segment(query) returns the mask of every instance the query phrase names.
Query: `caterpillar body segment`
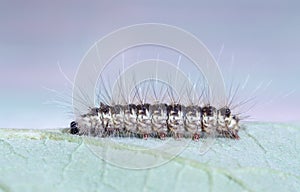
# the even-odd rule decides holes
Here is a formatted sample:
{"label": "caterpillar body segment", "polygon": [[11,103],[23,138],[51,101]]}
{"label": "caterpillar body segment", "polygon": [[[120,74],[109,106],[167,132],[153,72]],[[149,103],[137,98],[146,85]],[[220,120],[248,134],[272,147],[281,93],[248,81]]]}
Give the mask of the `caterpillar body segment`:
{"label": "caterpillar body segment", "polygon": [[146,139],[148,138],[149,134],[153,133],[152,132],[152,128],[150,108],[150,104],[146,104],[148,103],[144,104],[140,104],[136,106],[137,110],[137,128],[138,134],[144,135],[143,136],[143,138]]}
{"label": "caterpillar body segment", "polygon": [[167,124],[168,118],[168,108],[167,110],[168,105],[166,104],[153,104],[155,105],[150,105],[151,117],[151,126],[154,133],[161,139],[165,139],[165,138],[168,134],[168,128]]}
{"label": "caterpillar body segment", "polygon": [[132,104],[129,104],[124,106],[124,128],[123,128],[127,134],[127,135],[132,133],[136,133],[137,131],[137,109],[136,105]]}
{"label": "caterpillar body segment", "polygon": [[201,107],[196,105],[191,105],[186,107],[185,108],[185,127],[188,132],[192,133],[192,139],[198,141],[201,135],[202,119]]}
{"label": "caterpillar body segment", "polygon": [[203,132],[209,134],[207,135],[211,135],[215,133],[218,125],[217,109],[215,107],[211,106],[208,104],[203,107],[201,111],[202,113],[202,127],[201,127]]}
{"label": "caterpillar body segment", "polygon": [[231,138],[238,139],[240,138],[238,134],[239,129],[240,129],[239,123],[239,119],[235,114],[234,116],[230,116],[230,119],[228,119],[228,128],[230,135]]}
{"label": "caterpillar body segment", "polygon": [[217,112],[218,117],[217,118],[218,122],[217,131],[220,135],[230,138],[239,139],[238,133],[239,127],[238,122],[239,124],[239,120],[237,116],[231,114],[231,110],[227,107],[220,108]]}
{"label": "caterpillar body segment", "polygon": [[184,136],[185,131],[184,120],[184,106],[183,106],[179,104],[170,104],[172,105],[168,105],[167,112],[168,119],[167,120],[168,129],[169,129],[171,134],[176,138],[179,139]]}

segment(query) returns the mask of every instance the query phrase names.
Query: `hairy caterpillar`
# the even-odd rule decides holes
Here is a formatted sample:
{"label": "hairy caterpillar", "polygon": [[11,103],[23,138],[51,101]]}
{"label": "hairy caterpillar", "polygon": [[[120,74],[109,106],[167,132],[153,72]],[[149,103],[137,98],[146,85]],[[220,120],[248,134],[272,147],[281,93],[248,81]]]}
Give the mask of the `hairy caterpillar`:
{"label": "hairy caterpillar", "polygon": [[[144,24],[121,29],[109,35],[93,45],[82,62],[74,84],[73,95],[73,104],[76,111],[76,119],[70,123],[70,133],[75,134],[99,137],[118,136],[136,136],[146,139],[150,136],[162,139],[169,137],[179,138],[190,137],[194,140],[208,136],[219,136],[228,138],[239,139],[239,117],[232,114],[231,103],[225,101],[226,93],[223,78],[218,66],[207,48],[197,39],[189,33],[172,26],[157,24]],[[138,83],[152,78],[156,81],[168,82],[168,90],[169,100],[165,100],[161,91],[153,90],[154,94],[147,94],[151,86],[147,85],[142,96],[139,91]],[[199,85],[193,78],[199,79],[199,75],[203,75],[205,82],[210,88],[206,100],[200,100],[195,89]],[[94,98],[96,83],[103,74],[107,76],[103,79],[113,78],[114,83],[107,86],[111,91],[107,89],[104,82],[99,85],[104,86],[100,88],[102,97],[97,102]],[[124,63],[124,54],[131,56],[137,53],[145,53],[143,60],[139,58],[136,62],[129,56],[129,66]],[[131,40],[122,44],[121,40],[127,37]],[[163,53],[165,58],[159,59],[158,53]],[[131,77],[135,83],[128,85],[128,81]],[[157,55],[155,60],[151,54],[154,50]],[[115,49],[107,49],[115,42]],[[177,57],[180,52],[176,66],[173,59]],[[122,54],[122,63],[118,59]],[[180,63],[184,63],[184,67],[179,67]],[[175,99],[173,92],[176,92],[177,98]],[[94,102],[100,105],[95,107]],[[113,73],[119,70],[119,74]],[[157,93],[161,94],[159,99]],[[172,48],[166,50],[162,48]],[[134,95],[131,90],[135,90]],[[89,103],[84,101],[89,99]]]}
{"label": "hairy caterpillar", "polygon": [[[245,127],[240,122],[248,117],[244,115],[252,108],[256,92],[261,86],[255,87],[250,94],[243,91],[247,100],[241,100],[242,96],[238,92],[241,84],[242,91],[248,84],[249,74],[242,85],[240,79],[236,88],[233,84],[234,80],[225,83],[224,77],[217,62],[204,44],[191,34],[175,27],[161,24],[143,24],[122,28],[97,41],[88,51],[82,60],[77,71],[73,82],[64,75],[72,86],[72,119],[69,127],[64,131],[80,137],[94,153],[106,161],[121,167],[137,169],[148,168],[161,165],[175,157],[186,149],[192,141],[199,141],[199,154],[205,154],[213,145],[217,137],[227,138],[235,140],[239,139],[239,131]],[[231,72],[232,66],[224,65],[224,71],[229,70],[230,74],[228,79],[237,77],[237,67]],[[153,158],[149,158],[149,154],[155,154]],[[98,141],[100,145],[93,145]],[[168,158],[161,158],[167,154]]]}
{"label": "hairy caterpillar", "polygon": [[145,103],[141,104],[115,105],[108,105],[101,103],[99,108],[91,108],[87,114],[81,115],[76,121],[72,121],[70,125],[70,134],[76,134],[102,137],[111,136],[120,136],[133,135],[145,138],[146,139],[150,136],[162,139],[172,136],[178,138],[191,136],[193,140],[197,140],[205,135],[214,134],[214,131],[219,136],[236,139],[239,139],[238,133],[239,129],[239,119],[236,115],[232,115],[231,111],[227,106],[219,109],[209,105],[202,106],[194,105],[187,106],[177,103],[170,104],[162,103],[153,104]]}

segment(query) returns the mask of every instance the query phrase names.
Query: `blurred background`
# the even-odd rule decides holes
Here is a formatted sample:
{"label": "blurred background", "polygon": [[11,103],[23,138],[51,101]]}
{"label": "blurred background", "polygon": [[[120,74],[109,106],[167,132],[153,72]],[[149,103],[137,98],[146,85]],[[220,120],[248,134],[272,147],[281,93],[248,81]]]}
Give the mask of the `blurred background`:
{"label": "blurred background", "polygon": [[[173,1],[169,0],[161,1],[107,1],[99,0],[91,1],[75,0],[71,1],[61,0],[46,1],[34,0],[21,1],[7,0],[0,0],[0,128],[47,128],[66,127],[72,118],[70,105],[71,99],[71,91],[70,86],[59,70],[58,62],[66,75],[73,81],[78,66],[85,53],[95,42],[105,35],[119,28],[134,24],[154,22],[174,25],[192,33],[205,44],[217,60],[224,74],[224,78],[229,79],[234,76],[234,84],[246,85],[243,96],[258,88],[257,104],[248,114],[256,121],[300,122],[300,85],[299,81],[300,65],[299,61],[300,49],[300,1],[279,1],[273,0],[245,2],[239,1]],[[59,100],[56,93],[47,89],[57,90],[68,103],[54,104],[52,100]]]}

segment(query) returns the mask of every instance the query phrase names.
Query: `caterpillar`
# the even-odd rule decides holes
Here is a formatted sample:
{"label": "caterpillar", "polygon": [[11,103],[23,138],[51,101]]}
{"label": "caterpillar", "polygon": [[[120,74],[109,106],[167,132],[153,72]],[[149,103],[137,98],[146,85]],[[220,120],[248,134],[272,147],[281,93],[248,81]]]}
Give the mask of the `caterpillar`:
{"label": "caterpillar", "polygon": [[98,137],[119,136],[132,135],[146,139],[150,136],[162,139],[173,136],[177,139],[184,137],[192,137],[193,140],[198,141],[200,137],[204,137],[207,135],[217,134],[217,136],[235,139],[239,139],[238,132],[240,128],[239,123],[239,118],[231,113],[231,111],[227,106],[217,109],[209,104],[202,106],[194,105],[186,106],[179,103],[175,103],[169,104],[165,103],[149,104],[150,103],[136,104],[132,103],[125,105],[108,105],[101,102],[100,107],[90,108],[89,112],[82,115],[74,121],[71,122],[69,132],[72,134],[85,135]]}
{"label": "caterpillar", "polygon": [[[185,31],[172,26],[159,24],[143,24],[126,27],[112,33],[95,43],[89,50],[82,61],[77,72],[73,88],[73,105],[76,112],[74,121],[70,123],[69,133],[97,137],[126,137],[133,136],[145,139],[152,137],[163,139],[170,137],[178,138],[189,137],[196,141],[207,136],[215,136],[235,139],[239,139],[240,120],[239,115],[233,114],[231,103],[226,101],[225,84],[217,63],[208,50],[196,37]],[[196,89],[198,85],[209,85],[207,101],[199,99]],[[154,78],[156,88],[147,84],[142,96],[139,92],[137,85]],[[163,86],[159,87],[158,81],[167,82],[168,89],[162,95]],[[95,99],[95,87],[102,92],[97,102]],[[104,81],[99,85],[95,84],[99,81],[99,77],[108,81],[107,88]],[[202,75],[204,82],[200,83],[194,83]],[[125,52],[128,56],[129,63],[125,63]],[[147,92],[153,87],[153,96]],[[164,99],[167,92],[169,96],[169,100]],[[137,60],[134,59],[133,55],[138,55]],[[179,55],[177,62],[173,60]],[[100,104],[95,108],[94,103]],[[132,96],[132,90],[136,91]],[[121,41],[128,38],[128,41]],[[111,83],[109,78],[113,79]],[[133,81],[129,82],[132,77]]]}

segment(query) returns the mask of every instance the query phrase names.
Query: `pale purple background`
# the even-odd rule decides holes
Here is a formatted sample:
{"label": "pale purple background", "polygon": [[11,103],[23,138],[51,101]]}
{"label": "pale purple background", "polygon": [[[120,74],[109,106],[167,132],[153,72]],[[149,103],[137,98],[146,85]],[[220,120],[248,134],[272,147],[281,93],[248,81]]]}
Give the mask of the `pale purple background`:
{"label": "pale purple background", "polygon": [[103,36],[121,27],[129,25],[148,22],[163,23],[177,26],[191,32],[204,42],[216,58],[224,46],[219,62],[222,68],[226,68],[230,61],[234,54],[234,67],[239,74],[235,81],[244,81],[246,76],[250,74],[249,87],[254,87],[263,82],[273,81],[260,97],[258,107],[250,112],[254,120],[277,121],[300,121],[299,80],[300,64],[299,60],[300,50],[300,3],[296,1],[256,1],[249,3],[238,1],[126,1],[85,1],[81,0],[65,1],[61,0],[49,1],[32,0],[22,1],[0,0],[0,127],[21,128],[50,128],[67,126],[71,118],[67,113],[72,108],[62,109],[53,104],[44,104],[57,97],[42,87],[48,87],[70,94],[70,90],[63,90],[67,83],[58,70],[57,63],[58,61],[67,75],[72,79],[81,60],[85,53],[92,44]]}

